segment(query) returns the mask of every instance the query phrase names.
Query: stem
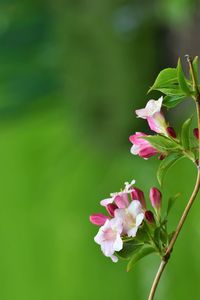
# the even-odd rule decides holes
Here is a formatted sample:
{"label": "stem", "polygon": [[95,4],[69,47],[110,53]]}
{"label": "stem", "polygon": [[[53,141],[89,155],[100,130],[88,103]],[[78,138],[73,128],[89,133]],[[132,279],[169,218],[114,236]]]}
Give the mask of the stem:
{"label": "stem", "polygon": [[[200,188],[200,166],[198,166],[198,171],[197,176],[196,183],[190,198],[179,221],[178,225],[172,238],[162,259],[158,270],[155,278],[152,285],[148,300],[153,300],[158,285],[162,274],[167,264],[174,245],[176,241],[184,223],[198,193]],[[190,57],[188,56],[187,55],[187,60],[189,64],[190,70],[192,76],[193,86],[195,90],[196,94],[195,98],[198,124],[199,133],[200,131],[200,93],[198,87],[197,78],[195,78],[195,76],[193,68]],[[199,140],[199,163],[200,161],[200,138]]]}

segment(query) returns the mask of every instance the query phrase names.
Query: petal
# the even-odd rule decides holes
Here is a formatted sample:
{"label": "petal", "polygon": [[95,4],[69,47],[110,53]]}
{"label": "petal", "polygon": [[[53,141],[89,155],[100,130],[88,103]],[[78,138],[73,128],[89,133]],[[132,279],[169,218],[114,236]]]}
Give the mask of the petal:
{"label": "petal", "polygon": [[141,213],[142,213],[142,207],[141,203],[137,200],[133,200],[135,201],[132,201],[128,208],[129,213],[132,214],[132,215],[135,219],[137,215]]}
{"label": "petal", "polygon": [[144,109],[139,109],[135,111],[136,114],[139,118],[146,119],[147,112],[146,108],[142,108]]}
{"label": "petal", "polygon": [[114,213],[115,217],[115,219],[117,219],[122,220],[124,217],[125,213],[125,209],[116,209]]}
{"label": "petal", "polygon": [[154,100],[154,99],[149,100],[145,108],[137,110],[136,111],[137,116],[141,118],[146,119],[148,117],[153,116],[153,114],[157,113],[155,112],[160,112],[162,105],[163,100],[163,96],[161,96],[158,100]]}
{"label": "petal", "polygon": [[139,227],[143,221],[144,217],[144,213],[141,213],[137,215],[136,220],[136,226]]}
{"label": "petal", "polygon": [[94,241],[98,244],[100,245],[105,239],[104,236],[104,231],[110,227],[110,221],[108,220],[106,220],[105,224],[99,228],[99,230],[97,234],[94,238]]}
{"label": "petal", "polygon": [[140,146],[139,145],[135,145],[135,143],[131,148],[130,152],[134,155],[138,155],[140,150]]}
{"label": "petal", "polygon": [[106,206],[111,203],[113,202],[113,198],[109,198],[105,199],[101,201],[100,200],[100,204],[103,206]]}
{"label": "petal", "polygon": [[119,208],[123,208],[127,207],[129,203],[127,197],[127,195],[126,195],[120,194],[122,195],[117,195],[114,199],[115,202],[118,207]]}
{"label": "petal", "polygon": [[154,99],[149,100],[146,106],[146,110],[147,110],[149,116],[151,116],[157,112],[160,112],[162,105],[163,100],[163,96],[161,96],[158,100],[154,100]]}
{"label": "petal", "polygon": [[151,147],[146,147],[146,148],[139,151],[139,156],[143,158],[148,158],[157,154],[158,152],[157,150],[150,146]]}
{"label": "petal", "polygon": [[95,225],[100,226],[104,225],[107,219],[109,219],[108,216],[105,215],[100,213],[95,213],[97,214],[92,214],[90,217],[90,222]]}
{"label": "petal", "polygon": [[118,262],[118,258],[114,255],[111,255],[111,258],[114,263]]}
{"label": "petal", "polygon": [[[116,217],[110,220],[110,226],[112,229],[114,231],[120,234],[121,234],[121,233],[123,229],[123,224],[122,219],[121,217],[117,218]],[[117,209],[114,211],[119,210],[123,210],[124,212],[124,209]]]}
{"label": "petal", "polygon": [[113,245],[113,247],[115,251],[119,251],[122,250],[123,246],[123,242],[120,236],[120,234],[117,234],[116,240],[115,241]]}
{"label": "petal", "polygon": [[101,249],[105,256],[110,257],[112,256],[110,255],[113,255],[115,251],[113,247],[113,241],[106,241],[101,244]]}
{"label": "petal", "polygon": [[138,227],[136,226],[132,228],[127,231],[128,238],[129,237],[135,237],[138,229]]}

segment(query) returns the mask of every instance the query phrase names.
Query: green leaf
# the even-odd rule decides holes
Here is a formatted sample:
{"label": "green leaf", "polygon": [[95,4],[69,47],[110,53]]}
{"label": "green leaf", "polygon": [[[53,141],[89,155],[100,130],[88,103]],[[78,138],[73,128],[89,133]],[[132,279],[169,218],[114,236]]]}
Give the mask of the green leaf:
{"label": "green leaf", "polygon": [[156,251],[153,247],[149,246],[146,246],[144,247],[139,251],[134,254],[130,260],[127,266],[127,272],[131,270],[138,261],[144,257],[154,252],[156,252]]}
{"label": "green leaf", "polygon": [[183,95],[178,95],[172,96],[168,95],[164,97],[163,104],[165,106],[168,108],[172,108],[174,107],[183,101],[186,97],[186,96],[182,94]]}
{"label": "green leaf", "polygon": [[179,153],[171,153],[163,160],[161,162],[158,169],[157,174],[157,178],[160,185],[162,186],[164,178],[167,172],[179,159],[183,157],[184,156]]}
{"label": "green leaf", "polygon": [[161,152],[171,151],[175,151],[181,148],[180,147],[175,141],[174,141],[164,136],[160,135],[153,135],[155,136],[150,136],[140,137],[143,139],[147,140],[153,147]]}
{"label": "green leaf", "polygon": [[160,248],[161,245],[160,244],[161,240],[160,235],[161,228],[159,227],[157,227],[154,232],[154,239],[157,245],[159,245]]}
{"label": "green leaf", "polygon": [[168,216],[171,209],[175,203],[177,199],[181,194],[179,193],[169,198],[167,207],[166,216]]}
{"label": "green leaf", "polygon": [[187,83],[187,81],[183,72],[183,71],[180,59],[178,61],[177,72],[179,84],[181,89],[184,94],[189,95],[190,95],[192,91],[190,91],[190,89]]}
{"label": "green leaf", "polygon": [[194,72],[195,77],[198,83],[199,73],[199,63],[198,56],[196,56],[193,61],[192,64]]}
{"label": "green leaf", "polygon": [[175,95],[182,96],[183,94],[182,90],[180,89],[178,85],[173,85],[170,87],[171,86],[167,87],[163,87],[154,89],[157,90],[169,96],[173,96]]}
{"label": "green leaf", "polygon": [[190,128],[192,120],[192,118],[187,119],[184,123],[183,123],[181,131],[181,144],[183,145],[184,149],[189,150],[190,150]]}
{"label": "green leaf", "polygon": [[124,241],[123,248],[121,251],[117,252],[116,253],[116,254],[119,258],[128,259],[136,252],[140,250],[143,247],[144,243],[142,243],[136,240],[132,240],[130,241]]}
{"label": "green leaf", "polygon": [[162,88],[172,88],[172,84],[178,84],[177,71],[175,68],[167,68],[163,70],[158,74],[158,75],[153,85],[150,89],[149,91],[156,90],[160,90]]}

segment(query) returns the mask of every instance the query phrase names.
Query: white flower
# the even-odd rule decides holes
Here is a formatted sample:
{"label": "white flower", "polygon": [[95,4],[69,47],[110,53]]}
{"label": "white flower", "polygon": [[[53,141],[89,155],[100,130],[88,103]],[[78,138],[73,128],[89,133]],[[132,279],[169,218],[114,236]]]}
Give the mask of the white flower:
{"label": "white flower", "polygon": [[156,113],[160,112],[161,110],[163,100],[163,96],[162,96],[157,100],[149,100],[145,108],[141,109],[135,111],[138,117],[145,119],[148,119],[146,118],[151,117]]}
{"label": "white flower", "polygon": [[97,244],[99,244],[104,255],[111,258],[113,262],[117,262],[119,260],[118,259],[114,254],[115,251],[120,251],[123,247],[123,242],[121,238],[121,234],[123,229],[122,222],[122,220],[117,218],[112,218],[114,219],[108,220],[106,221],[104,225],[100,228],[97,234],[94,239]]}
{"label": "white flower", "polygon": [[135,237],[138,229],[142,222],[144,218],[144,214],[141,203],[137,200],[133,200],[127,208],[123,208],[117,209],[115,211],[115,217],[116,219],[120,219],[122,220],[123,228],[123,234],[127,234],[130,237]]}

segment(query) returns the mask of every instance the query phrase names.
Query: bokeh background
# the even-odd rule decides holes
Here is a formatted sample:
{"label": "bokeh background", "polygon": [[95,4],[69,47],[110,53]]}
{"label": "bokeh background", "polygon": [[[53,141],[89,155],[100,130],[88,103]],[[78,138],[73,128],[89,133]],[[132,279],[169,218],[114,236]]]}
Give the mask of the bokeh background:
{"label": "bokeh background", "polygon": [[[114,264],[100,253],[100,248],[92,241],[97,229],[89,223],[89,215],[94,212],[102,211],[99,205],[100,200],[107,197],[109,193],[120,189],[125,181],[135,178],[138,186],[147,193],[151,186],[158,186],[155,175],[158,161],[153,158],[147,162],[132,156],[129,151],[130,147],[128,136],[136,130],[149,132],[145,122],[134,117],[134,109],[143,107],[148,98],[146,93],[161,68],[175,65],[178,57],[188,53],[192,55],[200,55],[200,2],[195,0],[136,1],[132,0],[47,0],[43,1],[35,0],[0,0],[0,226],[0,300],[70,300],[147,299],[148,292],[159,262],[158,257],[150,256],[139,263],[132,272],[126,274],[124,261]],[[174,250],[173,255],[160,284],[156,299],[195,299],[200,293],[199,279],[200,275],[200,197],[198,197]],[[194,184],[196,169],[184,159],[168,174],[163,192],[165,200],[172,193],[182,192],[170,220],[171,230],[175,226]],[[178,130],[182,121],[193,112],[194,108],[190,101],[167,113],[172,125]]]}

